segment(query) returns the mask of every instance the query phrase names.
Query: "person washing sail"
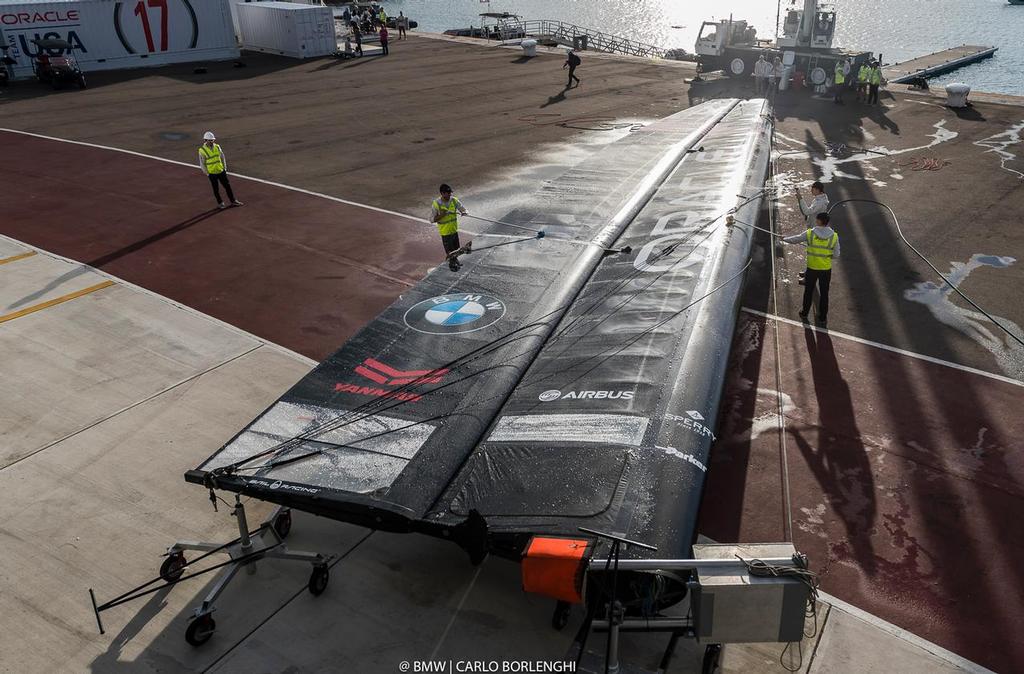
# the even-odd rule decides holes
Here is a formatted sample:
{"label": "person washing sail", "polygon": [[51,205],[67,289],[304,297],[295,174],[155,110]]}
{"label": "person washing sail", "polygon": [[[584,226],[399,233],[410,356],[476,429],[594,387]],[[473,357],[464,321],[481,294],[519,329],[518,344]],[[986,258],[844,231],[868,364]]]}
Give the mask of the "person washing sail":
{"label": "person washing sail", "polygon": [[[458,232],[458,214],[467,215],[467,212],[457,197],[453,195],[452,188],[447,184],[441,184],[439,190],[440,196],[434,199],[431,206],[431,222],[436,224],[442,241],[446,256],[457,250],[461,247]],[[458,271],[461,267],[457,257],[448,257],[450,271]]]}

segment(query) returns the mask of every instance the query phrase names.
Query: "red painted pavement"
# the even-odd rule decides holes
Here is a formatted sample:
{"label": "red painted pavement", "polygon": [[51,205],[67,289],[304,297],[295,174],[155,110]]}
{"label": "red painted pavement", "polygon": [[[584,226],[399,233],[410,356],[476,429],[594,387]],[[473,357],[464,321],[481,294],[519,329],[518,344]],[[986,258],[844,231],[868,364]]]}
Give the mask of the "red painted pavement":
{"label": "red painted pavement", "polygon": [[[794,538],[797,549],[807,553],[827,592],[978,663],[1001,672],[1024,671],[1024,642],[1019,635],[1024,616],[1024,457],[1024,387],[783,323],[780,327],[782,390],[787,396],[785,418]],[[785,522],[777,411],[774,324],[743,314],[733,352],[734,365],[723,402],[720,439],[713,452],[699,530],[716,541],[782,541]]]}
{"label": "red painted pavement", "polygon": [[[827,592],[997,671],[1024,671],[1024,641],[1017,636],[1024,617],[1024,515],[1023,387],[783,324],[781,331],[782,390],[789,396],[786,420],[794,536],[797,548],[809,554]],[[0,164],[5,201],[1,233],[102,269],[318,360],[334,350],[442,258],[435,232],[425,224],[241,179],[232,180],[244,208],[216,212],[206,179],[195,169],[118,153],[0,132],[3,157],[32,157]],[[700,532],[722,542],[783,540],[785,511],[782,495],[772,324],[742,317],[723,405],[720,440],[714,451],[701,518]]]}
{"label": "red painted pavement", "polygon": [[0,148],[5,159],[24,158],[0,163],[0,182],[4,187],[4,210],[0,233],[104,270],[318,360],[328,355],[444,258],[436,230],[427,224],[235,177],[231,180],[236,195],[246,206],[218,211],[206,177],[196,168],[100,149],[0,132]]}

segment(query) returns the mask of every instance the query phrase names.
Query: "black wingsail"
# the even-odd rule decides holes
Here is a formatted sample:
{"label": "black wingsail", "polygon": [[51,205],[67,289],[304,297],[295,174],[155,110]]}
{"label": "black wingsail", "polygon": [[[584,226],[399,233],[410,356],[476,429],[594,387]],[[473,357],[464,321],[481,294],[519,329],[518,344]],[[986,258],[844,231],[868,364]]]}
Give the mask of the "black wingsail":
{"label": "black wingsail", "polygon": [[[440,266],[329,357],[197,469],[186,474],[187,480],[247,494],[334,518],[392,530],[424,529],[458,523],[460,516],[451,511],[444,517],[431,513],[581,291],[616,241],[688,153],[740,103],[724,99],[688,109],[627,136],[548,184],[502,221],[545,231],[545,237],[467,255],[460,274]],[[478,246],[524,238],[522,233],[499,225],[477,238]]]}
{"label": "black wingsail", "polygon": [[631,553],[663,558],[689,558],[731,341],[735,328],[743,277],[750,259],[753,230],[742,225],[728,226],[725,215],[733,211],[740,222],[756,222],[770,153],[769,132],[762,100],[739,103],[701,141],[704,151],[687,155],[614,244],[633,247],[633,255],[604,258],[501,410],[489,432],[432,513],[436,519],[457,521],[475,510],[485,519],[494,547],[517,556],[524,533],[580,537],[579,526],[622,536],[657,547],[656,554],[631,548]]}

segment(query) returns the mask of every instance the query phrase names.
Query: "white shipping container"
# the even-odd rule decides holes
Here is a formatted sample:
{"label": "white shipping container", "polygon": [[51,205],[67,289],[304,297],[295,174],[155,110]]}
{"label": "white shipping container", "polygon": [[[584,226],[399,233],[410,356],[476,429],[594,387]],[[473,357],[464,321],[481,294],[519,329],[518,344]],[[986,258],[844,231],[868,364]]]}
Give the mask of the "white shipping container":
{"label": "white shipping container", "polygon": [[[12,68],[16,78],[33,76],[32,59],[41,52],[31,39],[58,38],[68,42],[83,71],[130,68],[196,61],[233,59],[239,56],[227,0],[71,0],[40,2],[29,0],[0,0],[0,40],[11,47],[7,54],[18,62]],[[51,57],[65,54],[58,50],[46,50]]]}
{"label": "white shipping container", "polygon": [[337,51],[333,14],[330,7],[283,2],[238,3],[237,9],[243,49],[259,51],[301,59],[329,55]]}

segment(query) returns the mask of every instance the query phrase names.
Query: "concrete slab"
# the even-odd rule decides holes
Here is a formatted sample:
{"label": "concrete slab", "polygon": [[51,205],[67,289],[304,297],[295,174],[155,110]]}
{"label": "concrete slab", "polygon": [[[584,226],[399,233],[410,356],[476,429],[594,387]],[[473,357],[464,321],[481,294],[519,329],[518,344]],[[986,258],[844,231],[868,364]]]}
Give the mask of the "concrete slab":
{"label": "concrete slab", "polygon": [[[154,576],[161,560],[159,553],[175,539],[227,540],[236,535],[234,522],[225,506],[215,515],[203,492],[179,478],[250,419],[253,410],[270,403],[281,389],[305,374],[309,366],[263,346],[59,443],[25,461],[0,471],[0,500],[4,514],[3,536],[5,592],[0,593],[0,615],[5,616],[5,633],[19,635],[19,648],[5,651],[4,665],[12,671],[112,671],[122,668],[138,671],[197,670],[212,662],[304,586],[310,572],[306,565],[261,562],[257,576],[241,574],[219,607],[218,618],[228,614],[210,648],[195,651],[183,641],[187,615],[200,598],[209,576],[112,610],[103,615],[110,633],[98,636],[85,590],[93,586],[102,601]],[[341,551],[360,533],[334,528],[331,537],[299,535],[307,518],[296,518],[295,549],[304,542]],[[249,511],[254,525],[270,510],[263,504],[253,504]]]}
{"label": "concrete slab", "polygon": [[151,296],[114,285],[108,288],[0,325],[0,352],[8,379],[26,382],[25,387],[4,387],[0,394],[0,416],[4,420],[0,432],[0,464],[7,465],[145,399],[177,385],[221,363],[259,346],[257,339],[246,338],[200,316],[179,311],[168,311],[169,305]]}
{"label": "concrete slab", "polygon": [[[0,266],[0,318],[36,305],[50,301],[94,285],[108,279],[82,265],[73,265],[45,255],[36,254]],[[16,269],[11,265],[17,265]]]}
{"label": "concrete slab", "polygon": [[10,258],[29,252],[29,248],[10,239],[0,238],[0,263],[3,263]]}
{"label": "concrete slab", "polygon": [[812,656],[813,661],[809,670],[810,674],[845,674],[852,672],[867,674],[889,674],[893,672],[904,674],[948,674],[985,671],[980,668],[957,666],[931,653],[917,645],[887,633],[839,608],[833,607],[829,613],[826,627]]}

